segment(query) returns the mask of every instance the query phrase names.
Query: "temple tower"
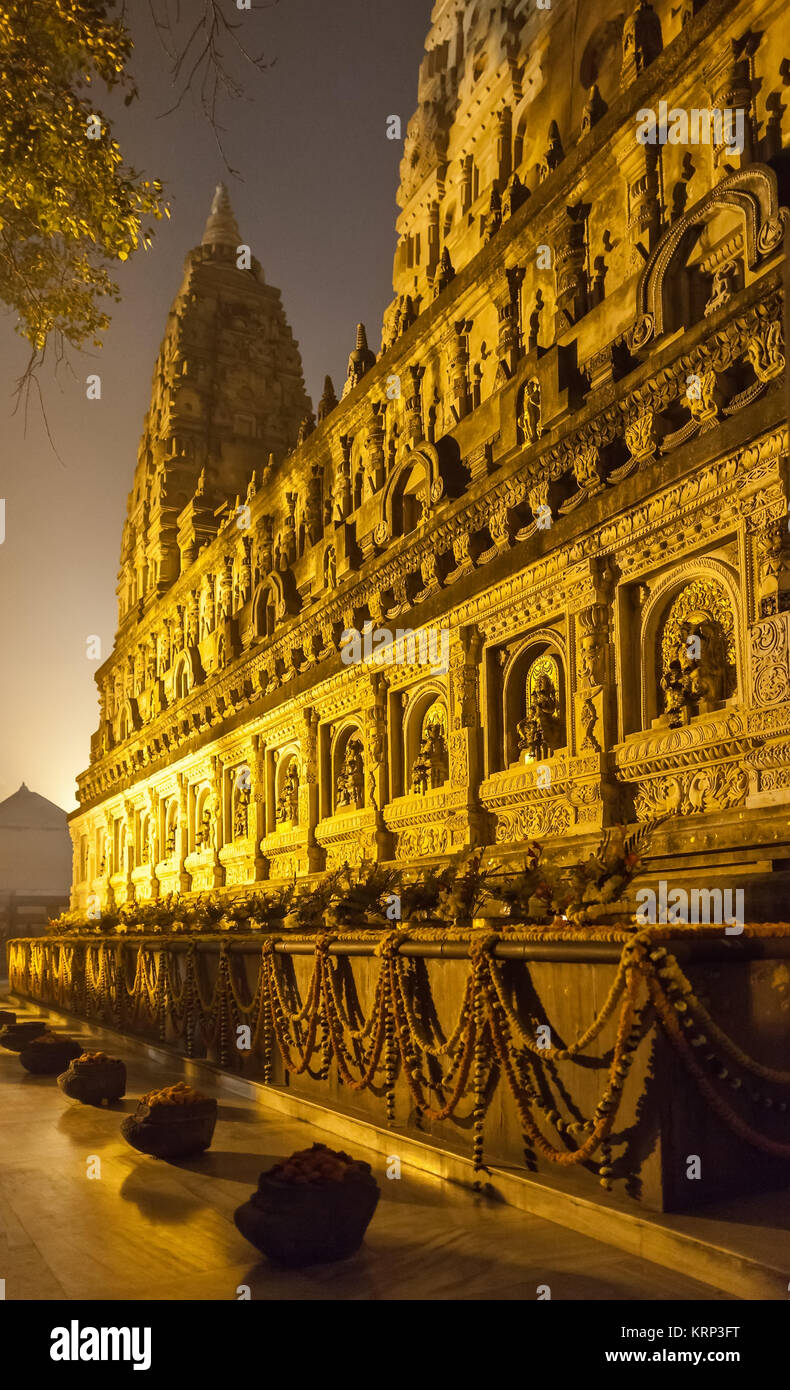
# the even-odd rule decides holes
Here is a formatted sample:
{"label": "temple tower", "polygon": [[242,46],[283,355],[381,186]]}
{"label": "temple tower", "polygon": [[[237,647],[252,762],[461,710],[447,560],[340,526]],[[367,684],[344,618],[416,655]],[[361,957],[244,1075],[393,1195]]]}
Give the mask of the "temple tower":
{"label": "temple tower", "polygon": [[224,185],[217,186],[201,243],[186,256],[183,281],[171,307],[153,376],[151,403],[145,422],[123,535],[118,593],[120,628],[124,629],[165,593],[179,573],[178,517],[197,492],[202,510],[210,512],[245,491],[254,469],[260,474],[271,453],[279,459],[295,445],[300,423],[312,410],[305,390],[300,353],[283,310],[280,291],[265,282],[261,266],[242,239]]}

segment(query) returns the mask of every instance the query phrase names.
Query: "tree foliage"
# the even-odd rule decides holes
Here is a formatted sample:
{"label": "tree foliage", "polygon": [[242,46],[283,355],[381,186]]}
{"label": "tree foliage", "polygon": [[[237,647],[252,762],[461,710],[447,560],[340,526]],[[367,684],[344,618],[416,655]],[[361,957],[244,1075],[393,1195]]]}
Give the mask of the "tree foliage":
{"label": "tree foliage", "polygon": [[31,363],[40,360],[52,339],[61,353],[66,343],[78,348],[97,344],[109,322],[108,303],[120,296],[110,270],[151,238],[147,218],[159,219],[166,212],[160,182],[147,180],[125,163],[111,124],[99,107],[99,88],[123,90],[128,104],[137,94],[127,67],[133,42],[113,0],[5,0],[0,9],[0,301],[16,315],[18,330],[31,346]]}

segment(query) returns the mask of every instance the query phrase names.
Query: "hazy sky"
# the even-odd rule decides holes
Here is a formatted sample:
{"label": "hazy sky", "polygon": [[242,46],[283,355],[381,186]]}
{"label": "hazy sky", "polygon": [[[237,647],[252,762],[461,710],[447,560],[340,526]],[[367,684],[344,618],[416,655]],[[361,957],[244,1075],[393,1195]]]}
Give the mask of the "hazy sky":
{"label": "hazy sky", "polygon": [[[200,241],[216,181],[227,182],[242,236],[261,262],[266,280],[282,289],[284,308],[300,345],[308,391],[316,406],[328,371],[339,394],[358,319],[366,322],[372,347],[379,346],[381,313],[390,300],[400,144],[386,139],[386,117],[397,112],[405,125],[416,107],[418,68],[430,22],[431,0],[284,0],[256,15],[232,13],[251,29],[250,49],[277,61],[260,77],[249,68],[246,98],[223,108],[226,153],[243,182],[224,171],[211,130],[190,98],[176,114],[160,117],[172,103],[168,64],[153,34],[142,0],[130,6],[137,49],[131,65],[141,98],[119,116],[114,129],[128,163],[165,182],[173,219],[158,225],[153,250],[139,253],[116,273],[123,297],[100,354],[71,356],[74,372],[61,371],[57,382],[43,377],[47,415],[62,464],[48,444],[39,412],[31,410],[26,435],[21,418],[12,416],[13,387],[27,357],[10,316],[0,317],[0,498],[6,498],[6,534],[0,556],[0,800],[23,782],[70,810],[75,804],[75,775],[88,765],[90,735],[99,721],[94,674],[99,662],[87,658],[88,637],[100,636],[103,660],[111,650],[117,621],[116,584],[121,532],[153,369],[170,302],[178,289],[185,253]],[[99,372],[103,399],[87,401],[85,377]]]}

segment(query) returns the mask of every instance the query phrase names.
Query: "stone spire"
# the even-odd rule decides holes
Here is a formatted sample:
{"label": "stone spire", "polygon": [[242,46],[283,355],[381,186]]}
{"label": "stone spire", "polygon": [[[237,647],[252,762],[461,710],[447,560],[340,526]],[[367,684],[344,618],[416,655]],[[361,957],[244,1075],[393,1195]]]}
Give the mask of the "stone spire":
{"label": "stone spire", "polygon": [[225,246],[238,246],[241,242],[241,237],[225,184],[219,183],[216,188],[210,212],[202,238],[202,245]]}
{"label": "stone spire", "polygon": [[349,357],[347,380],[343,392],[343,398],[354,388],[366,373],[375,365],[376,359],[375,355],[368,347],[365,325],[360,322],[357,326],[356,347]]}

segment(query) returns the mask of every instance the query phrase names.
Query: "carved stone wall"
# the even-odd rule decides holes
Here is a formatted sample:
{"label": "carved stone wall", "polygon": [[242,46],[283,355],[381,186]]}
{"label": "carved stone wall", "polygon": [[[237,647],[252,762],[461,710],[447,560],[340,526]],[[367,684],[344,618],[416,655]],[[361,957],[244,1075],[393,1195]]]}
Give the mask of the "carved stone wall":
{"label": "carved stone wall", "polygon": [[[518,848],[529,837],[590,838],[616,818],[693,817],[730,851],[782,843],[790,790],[782,765],[790,735],[788,490],[782,238],[789,217],[770,161],[790,142],[786,107],[768,101],[783,79],[782,7],[747,0],[633,7],[621,31],[584,6],[438,2],[419,78],[419,111],[405,132],[394,292],[378,358],[359,325],[343,389],[326,382],[316,421],[304,393],[297,353],[275,291],[236,266],[233,215],[220,198],[188,269],[183,324],[170,323],[160,358],[122,545],[121,625],[113,654],[97,674],[101,714],[71,831],[94,848],[87,868],[75,851],[74,902],[84,903],[93,883],[104,898],[244,885],[366,857],[409,862],[479,844]],[[660,103],[709,103],[701,71],[722,91],[733,51],[751,66],[747,106],[751,134],[739,158],[711,145],[694,147],[639,142],[637,114]],[[411,718],[431,691],[447,711],[446,748],[435,747],[436,775],[416,773]],[[515,705],[502,692],[527,652],[556,662],[556,675]],[[353,726],[359,741],[358,794],[337,800],[337,741]],[[251,768],[247,836],[235,834],[227,783],[242,762]],[[281,815],[281,756],[298,761],[298,817]],[[555,112],[552,72],[574,58],[571,105]],[[682,591],[700,598],[675,611],[678,670],[661,636]],[[140,847],[140,816],[148,814],[157,864]],[[99,829],[112,849],[102,875],[95,848]],[[220,440],[216,458],[200,454],[209,437]]]}

